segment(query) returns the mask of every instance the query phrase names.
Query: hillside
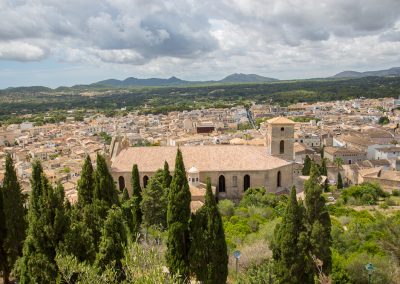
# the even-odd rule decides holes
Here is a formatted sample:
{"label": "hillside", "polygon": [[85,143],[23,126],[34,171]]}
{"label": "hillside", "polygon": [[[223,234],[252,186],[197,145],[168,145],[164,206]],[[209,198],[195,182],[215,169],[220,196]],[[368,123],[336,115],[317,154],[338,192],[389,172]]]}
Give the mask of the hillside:
{"label": "hillside", "polygon": [[400,76],[400,67],[395,67],[388,69],[384,70],[370,71],[363,72],[351,71],[344,71],[337,74],[329,78],[359,78],[372,76],[383,77],[396,77]]}

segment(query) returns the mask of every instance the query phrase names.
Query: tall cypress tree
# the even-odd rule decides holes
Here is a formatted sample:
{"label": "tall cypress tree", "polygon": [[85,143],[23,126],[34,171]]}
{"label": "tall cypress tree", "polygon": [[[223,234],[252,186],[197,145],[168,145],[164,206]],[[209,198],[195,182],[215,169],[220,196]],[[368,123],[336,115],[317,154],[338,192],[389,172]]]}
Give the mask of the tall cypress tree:
{"label": "tall cypress tree", "polygon": [[228,272],[228,259],[227,248],[222,221],[215,198],[212,192],[210,179],[208,177],[206,191],[205,202],[204,206],[200,208],[192,218],[191,227],[191,240],[192,240],[190,248],[190,265],[192,272],[194,272],[198,280],[206,284],[222,284],[226,283]]}
{"label": "tall cypress tree", "polygon": [[134,208],[133,207],[135,222],[137,226],[141,226],[140,225],[142,221],[142,213],[140,205],[142,200],[142,195],[141,191],[139,172],[138,167],[135,163],[132,168],[132,175],[131,179],[132,187],[132,196],[134,200],[133,204]]}
{"label": "tall cypress tree", "polygon": [[3,191],[0,186],[0,271],[2,272],[3,278],[3,282],[6,284],[10,283],[9,282],[9,272],[10,274],[9,266],[7,260],[7,254],[5,249],[6,233],[6,226],[5,217],[3,209]]}
{"label": "tall cypress tree", "polygon": [[106,202],[110,207],[114,204],[118,204],[119,202],[118,196],[115,184],[113,179],[108,169],[105,159],[102,155],[98,154],[97,155],[96,169],[94,173],[94,198],[98,200],[102,200]]}
{"label": "tall cypress tree", "polygon": [[[33,174],[32,181],[32,196],[36,199],[31,198],[28,214],[29,220],[28,224],[27,237],[24,244],[23,255],[19,264],[19,273],[20,283],[52,283],[58,274],[57,267],[54,260],[59,243],[63,240],[65,231],[68,225],[64,205],[64,189],[60,184],[56,188],[52,188],[42,171],[40,181],[35,179],[39,176]],[[41,168],[40,163],[35,163],[32,167],[36,167],[37,173],[41,173]]]}
{"label": "tall cypress tree", "polygon": [[92,203],[94,192],[94,187],[93,168],[91,160],[89,155],[87,155],[82,168],[81,175],[80,179],[79,179],[77,187],[78,195],[78,203],[81,208],[87,204],[88,204]]}
{"label": "tall cypress tree", "polygon": [[337,179],[337,189],[343,189],[343,182],[342,177],[340,172],[338,172]]}
{"label": "tall cypress tree", "polygon": [[168,198],[167,223],[168,227],[167,249],[166,258],[168,267],[171,274],[181,277],[182,281],[188,281],[189,277],[189,260],[188,256],[190,247],[189,240],[189,230],[190,208],[191,196],[187,179],[181,151],[178,149],[176,157],[174,176],[171,182]]}
{"label": "tall cypress tree", "polygon": [[[306,221],[309,239],[310,240],[309,249],[310,256],[312,255],[323,262],[323,271],[326,275],[330,273],[332,266],[332,256],[330,248],[332,243],[331,232],[331,222],[328,210],[325,204],[325,200],[322,194],[322,187],[320,184],[320,176],[316,165],[313,163],[310,173],[310,178],[305,183],[305,197]],[[315,274],[319,273],[318,272],[315,265],[313,265]]]}
{"label": "tall cypress tree", "polygon": [[274,239],[272,244],[273,256],[275,261],[274,270],[277,276],[278,283],[292,283],[296,284],[313,283],[313,275],[307,271],[306,261],[307,257],[306,253],[307,249],[307,243],[305,243],[305,234],[306,230],[303,224],[303,208],[298,204],[296,196],[296,190],[294,186],[291,191],[290,197],[281,223],[276,226],[274,233]]}
{"label": "tall cypress tree", "polygon": [[[3,196],[3,212],[5,220],[5,227],[6,235],[4,245],[4,249],[7,255],[6,261],[8,266],[4,274],[4,278],[8,278],[8,271],[10,271],[14,265],[16,260],[22,253],[23,242],[25,238],[26,223],[24,216],[25,215],[23,201],[20,184],[19,184],[11,155],[6,155],[6,170],[3,182],[2,194]],[[9,279],[5,279],[4,283],[8,283]]]}
{"label": "tall cypress tree", "polygon": [[327,170],[326,159],[324,158],[322,159],[321,168],[321,175],[327,176],[328,175]]}
{"label": "tall cypress tree", "polygon": [[166,189],[170,187],[170,182],[171,184],[172,177],[169,170],[169,165],[166,160],[164,163],[163,172],[163,185],[164,189]]}
{"label": "tall cypress tree", "polygon": [[307,154],[304,160],[304,165],[302,171],[302,175],[306,176],[310,174],[311,162],[311,160],[309,156]]}
{"label": "tall cypress tree", "polygon": [[121,209],[115,206],[113,206],[109,211],[103,227],[100,244],[99,251],[96,257],[96,264],[100,269],[105,269],[107,265],[113,264],[113,268],[119,272],[121,272],[122,268],[122,264],[121,260],[124,255],[124,247],[127,243],[127,239],[124,222],[123,221],[123,215]]}

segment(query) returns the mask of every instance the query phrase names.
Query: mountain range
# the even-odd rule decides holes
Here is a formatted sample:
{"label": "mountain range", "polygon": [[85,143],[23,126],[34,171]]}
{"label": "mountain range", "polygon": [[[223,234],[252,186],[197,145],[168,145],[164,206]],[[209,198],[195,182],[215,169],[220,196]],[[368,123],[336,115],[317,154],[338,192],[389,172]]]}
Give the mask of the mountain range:
{"label": "mountain range", "polygon": [[220,80],[216,81],[192,81],[182,80],[174,76],[167,79],[155,78],[140,79],[133,77],[129,77],[123,80],[109,79],[97,82],[91,85],[102,86],[122,87],[137,86],[173,86],[186,85],[201,84],[224,83],[244,83],[267,82],[274,82],[280,80],[254,74],[250,74],[234,73]]}
{"label": "mountain range", "polygon": [[396,77],[400,76],[400,67],[395,67],[388,69],[384,70],[370,71],[363,72],[351,71],[344,71],[337,74],[329,78],[359,78],[372,76],[383,77]]}

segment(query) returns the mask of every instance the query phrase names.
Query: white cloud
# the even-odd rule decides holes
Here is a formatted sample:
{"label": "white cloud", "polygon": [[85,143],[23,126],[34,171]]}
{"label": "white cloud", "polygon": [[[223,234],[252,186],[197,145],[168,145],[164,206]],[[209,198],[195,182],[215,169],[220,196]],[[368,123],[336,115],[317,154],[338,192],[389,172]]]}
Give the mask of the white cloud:
{"label": "white cloud", "polygon": [[276,74],[286,78],[312,76],[314,71],[331,74],[344,68],[378,68],[382,66],[398,65],[400,60],[398,53],[400,40],[400,1],[396,0],[248,0],[177,0],[173,1],[153,0],[74,0],[64,1],[42,0],[0,0],[0,60],[36,61],[48,58],[59,61],[80,63],[105,68],[114,68],[147,75],[182,75],[186,77],[208,78],[225,75],[232,72],[252,72],[272,76]]}

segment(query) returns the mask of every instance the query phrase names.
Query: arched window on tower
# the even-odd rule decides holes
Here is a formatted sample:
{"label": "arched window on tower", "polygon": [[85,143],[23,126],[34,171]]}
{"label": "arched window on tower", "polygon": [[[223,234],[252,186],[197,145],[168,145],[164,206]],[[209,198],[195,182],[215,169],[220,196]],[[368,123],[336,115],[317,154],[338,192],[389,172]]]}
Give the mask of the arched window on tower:
{"label": "arched window on tower", "polygon": [[226,192],[225,179],[226,178],[222,175],[219,176],[218,188],[218,192]]}
{"label": "arched window on tower", "polygon": [[250,176],[246,174],[244,177],[243,184],[243,188],[245,192],[250,186]]}
{"label": "arched window on tower", "polygon": [[149,178],[146,174],[143,178],[143,188],[146,188],[148,183]]}
{"label": "arched window on tower", "polygon": [[280,142],[280,154],[284,154],[284,142],[282,139]]}
{"label": "arched window on tower", "polygon": [[282,172],[278,171],[277,176],[277,187],[281,187],[281,173]]}
{"label": "arched window on tower", "polygon": [[124,190],[125,186],[125,181],[123,176],[120,176],[118,179],[119,186],[119,190],[122,192]]}

